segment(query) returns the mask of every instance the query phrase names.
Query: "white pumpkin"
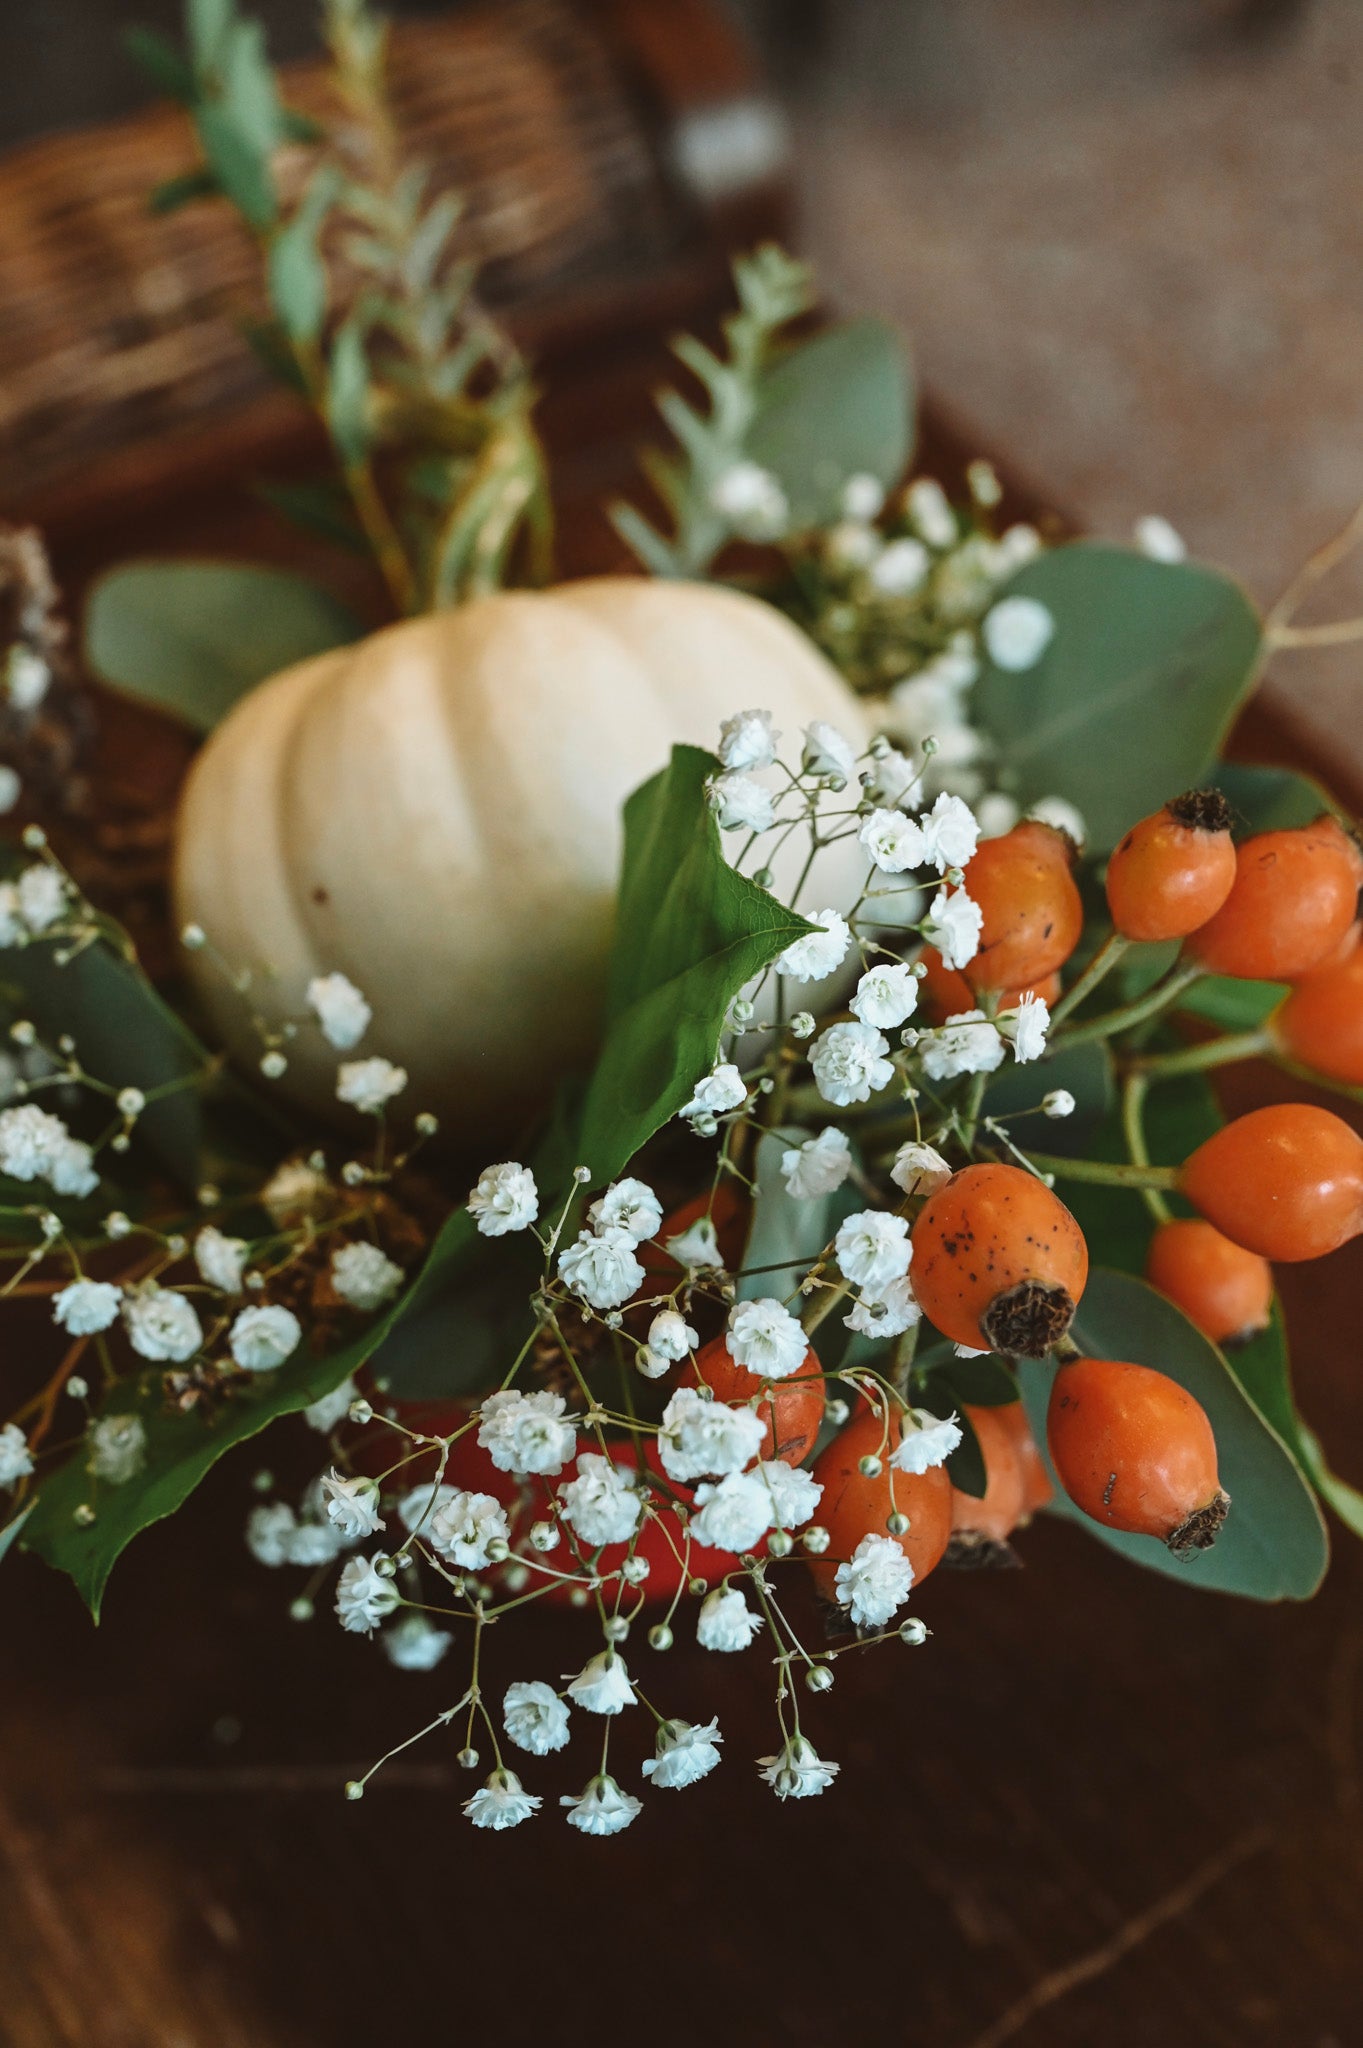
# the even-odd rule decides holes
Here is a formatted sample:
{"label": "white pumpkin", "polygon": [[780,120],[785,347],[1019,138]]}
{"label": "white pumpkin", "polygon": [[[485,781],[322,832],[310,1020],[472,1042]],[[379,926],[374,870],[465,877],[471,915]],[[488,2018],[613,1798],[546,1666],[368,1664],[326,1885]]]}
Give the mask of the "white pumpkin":
{"label": "white pumpkin", "polygon": [[[534,593],[506,593],[393,627],[280,673],[241,701],[197,757],[181,807],[175,873],[178,918],[203,926],[219,956],[254,971],[252,1001],[269,1020],[301,1015],[311,978],[340,969],[367,994],[375,1014],[359,1053],[379,1052],[409,1070],[403,1110],[433,1109],[455,1139],[508,1134],[593,1047],[609,952],[624,798],[665,763],[674,741],[714,746],[722,718],[747,705],[769,708],[794,760],[806,723],[828,719],[862,748],[868,731],[859,703],[806,638],[770,606],[724,589],[605,577]],[[260,1056],[245,1004],[205,954],[189,955],[201,995],[225,1044],[244,1061]],[[317,1110],[333,1112],[337,1054],[306,1028],[292,1048],[284,1088]],[[825,852],[802,907],[852,901],[865,866],[853,840]]]}

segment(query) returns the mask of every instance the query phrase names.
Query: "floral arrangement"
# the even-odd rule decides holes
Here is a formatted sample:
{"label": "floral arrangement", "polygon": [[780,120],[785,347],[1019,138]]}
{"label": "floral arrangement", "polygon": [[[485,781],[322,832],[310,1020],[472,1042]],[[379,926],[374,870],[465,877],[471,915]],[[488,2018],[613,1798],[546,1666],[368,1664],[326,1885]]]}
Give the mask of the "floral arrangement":
{"label": "floral arrangement", "polygon": [[[689,1787],[719,1765],[728,1655],[775,1673],[772,1749],[757,1768],[782,1800],[833,1784],[812,1717],[847,1654],[928,1644],[916,1592],[937,1566],[1006,1564],[1033,1513],[1060,1513],[1122,1556],[1210,1589],[1265,1600],[1309,1597],[1328,1561],[1320,1499],[1363,1534],[1363,1500],[1332,1472],[1295,1403],[1271,1263],[1323,1256],[1363,1230],[1363,1139],[1329,1110],[1291,1100],[1224,1123],[1207,1076],[1253,1056],[1357,1101],[1363,1082],[1362,854],[1326,793],[1300,777],[1217,759],[1267,652],[1310,637],[1294,615],[1339,550],[1314,561],[1268,618],[1153,519],[1130,550],[998,528],[999,482],[975,463],[962,501],[911,469],[912,399],[895,338],[873,321],[792,332],[811,300],[804,268],[771,249],[741,263],[722,352],[678,344],[694,386],[661,401],[674,448],[650,461],[654,508],[615,514],[650,577],[581,601],[683,635],[692,690],[727,705],[697,745],[676,705],[677,743],[627,800],[612,933],[567,922],[590,996],[582,1061],[565,993],[520,1069],[521,1110],[483,1138],[478,1078],[521,1029],[535,970],[521,935],[471,993],[455,948],[436,1053],[404,1037],[399,985],[429,942],[392,914],[334,926],[343,956],[296,968],[232,950],[212,916],[181,920],[182,974],[149,980],[108,904],[82,884],[80,833],[27,777],[30,731],[73,686],[31,542],[6,614],[7,807],[19,826],[0,886],[0,971],[9,1040],[0,1111],[0,1258],[14,1335],[0,1392],[0,1555],[17,1544],[69,1574],[95,1612],[123,1547],[181,1505],[220,1456],[271,1428],[314,1433],[316,1477],[295,1497],[266,1486],[243,1515],[250,1555],[283,1578],[300,1624],[325,1607],[403,1672],[439,1673],[447,1700],[419,1734],[457,1741],[473,1824],[504,1830],[554,1797],[586,1834],[630,1826],[647,1791]],[[482,705],[467,633],[572,612],[573,588],[526,597],[549,574],[546,489],[525,374],[449,249],[459,211],[403,163],[382,99],[383,31],[357,0],[332,0],[325,15],[346,117],[336,141],[284,111],[256,29],[226,0],[196,0],[189,60],[143,37],[143,53],[192,112],[205,161],[160,202],[226,194],[259,238],[274,308],[268,346],[330,428],[340,479],[288,502],[369,548],[402,623],[367,641],[326,592],[245,565],[129,565],[95,592],[84,650],[93,670],[213,733],[181,821],[181,877],[225,871],[233,818],[267,843],[246,880],[246,924],[294,893],[267,824],[259,705],[305,694],[339,791],[349,739],[332,699],[370,703],[404,663]],[[697,1725],[668,1711],[668,1653],[683,1630],[715,1657],[716,1715]],[[638,714],[622,696],[591,761],[582,846],[615,848],[610,752]],[[581,1612],[581,1668],[536,1677],[536,1610],[565,1602]],[[529,1769],[577,1735],[588,1759],[546,1793]],[[374,877],[373,803],[340,819]],[[753,704],[736,632],[786,705]],[[550,659],[541,648],[490,686],[503,696]],[[584,800],[577,763],[563,770],[562,817]],[[570,910],[591,889],[566,850]],[[291,824],[306,837],[306,806],[284,775]]]}

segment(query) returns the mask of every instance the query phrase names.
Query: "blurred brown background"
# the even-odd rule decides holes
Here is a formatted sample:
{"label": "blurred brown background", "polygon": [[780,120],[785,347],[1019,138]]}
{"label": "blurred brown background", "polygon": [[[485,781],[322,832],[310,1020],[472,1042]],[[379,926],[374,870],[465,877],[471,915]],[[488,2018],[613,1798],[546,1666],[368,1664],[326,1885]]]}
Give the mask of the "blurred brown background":
{"label": "blurred brown background", "polygon": [[[1023,1537],[1023,1573],[935,1578],[916,1604],[935,1632],[928,1648],[847,1659],[817,1725],[844,1775],[821,1801],[780,1809],[754,1778],[772,1723],[758,1659],[721,1669],[682,1642],[667,1663],[668,1705],[698,1714],[720,1678],[727,1757],[710,1783],[656,1800],[620,1842],[582,1842],[548,1812],[522,1835],[477,1837],[456,1812],[466,1788],[441,1746],[417,1752],[355,1809],[338,1783],[445,1704],[443,1679],[401,1676],[331,1624],[287,1621],[288,1586],[248,1563],[238,1538],[256,1458],[228,1460],[184,1517],[134,1546],[94,1633],[67,1587],[24,1558],[0,1569],[0,2042],[6,2048],[401,2048],[410,2040],[608,2044],[902,2043],[926,2048],[1356,2048],[1363,2039],[1363,1549],[1337,1531],[1337,1566],[1317,1603],[1283,1610],[1209,1599],[1117,1563],[1071,1529],[1043,1523]],[[576,309],[567,322],[551,242],[527,241],[507,275],[515,315],[550,338],[549,423],[568,499],[582,505],[627,474],[666,330],[715,311],[725,242],[749,223],[774,225],[792,183],[806,247],[837,294],[902,321],[937,404],[928,458],[947,473],[960,454],[941,416],[1085,523],[1117,536],[1154,509],[1268,595],[1363,494],[1363,333],[1359,249],[1363,8],[1338,0],[755,0],[731,9],[688,0],[482,0],[484,28],[537,34],[552,79],[574,77],[559,16],[600,48],[599,117],[576,160],[607,188],[627,168],[653,238],[619,294],[610,234],[562,244]],[[0,145],[134,110],[142,89],[117,48],[125,15],[172,27],[178,0],[0,0]],[[242,488],[256,449],[175,480],[166,464],[83,511],[77,478],[63,499],[57,563],[73,584],[135,545],[279,547]],[[1363,1481],[1358,1245],[1284,1280],[1304,1409],[1350,1478]],[[1251,742],[1334,766],[1346,787],[1363,757],[1355,658],[1348,650],[1273,679],[1286,716]],[[572,1669],[582,1645],[575,1619],[493,1645],[496,1681]],[[310,47],[311,0],[266,3],[280,55]],[[567,521],[575,568],[600,560],[601,527]],[[0,438],[0,501],[21,503],[26,480]],[[1271,1080],[1238,1076],[1234,1107],[1262,1098]],[[7,385],[34,365],[0,360],[0,419]],[[0,268],[17,217],[0,205]]]}

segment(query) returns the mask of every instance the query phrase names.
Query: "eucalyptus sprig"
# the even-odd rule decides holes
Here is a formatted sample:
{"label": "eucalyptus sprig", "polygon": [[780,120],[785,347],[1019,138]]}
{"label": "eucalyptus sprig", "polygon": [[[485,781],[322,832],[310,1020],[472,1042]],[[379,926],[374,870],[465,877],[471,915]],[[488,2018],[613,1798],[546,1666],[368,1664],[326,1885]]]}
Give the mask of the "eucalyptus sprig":
{"label": "eucalyptus sprig", "polygon": [[428,167],[406,161],[387,90],[388,28],[364,0],[324,0],[323,34],[331,59],[331,88],[345,116],[334,135],[285,105],[266,53],[262,25],[240,13],[235,0],[187,0],[188,57],[144,30],[131,39],[135,55],[191,115],[203,162],[152,195],[158,211],[216,195],[234,206],[258,243],[272,318],[250,336],[266,363],[312,405],[328,431],[342,485],[274,488],[268,495],[288,515],[372,553],[399,612],[435,609],[515,581],[543,581],[548,577],[552,539],[545,462],[532,419],[535,392],[522,357],[475,296],[475,265],[455,247],[464,212],[457,194],[434,191]]}

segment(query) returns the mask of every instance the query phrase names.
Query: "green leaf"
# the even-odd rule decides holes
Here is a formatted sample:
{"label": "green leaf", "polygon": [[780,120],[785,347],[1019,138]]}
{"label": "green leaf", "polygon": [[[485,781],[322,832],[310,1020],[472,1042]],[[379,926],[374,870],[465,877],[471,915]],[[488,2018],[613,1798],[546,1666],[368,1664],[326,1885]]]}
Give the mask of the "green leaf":
{"label": "green leaf", "polygon": [[285,667],[358,638],[359,629],[352,615],[329,594],[306,580],[282,571],[226,562],[150,561],[125,565],[108,573],[93,588],[85,618],[85,656],[90,666],[107,682],[205,732],[211,729],[249,688]]}
{"label": "green leaf", "polygon": [[1195,1014],[1214,1022],[1228,1032],[1239,1033],[1256,1029],[1289,993],[1287,984],[1237,980],[1226,977],[1210,976],[1193,984],[1178,1001],[1178,1010]]}
{"label": "green leaf", "polygon": [[264,25],[255,19],[241,19],[231,25],[225,45],[221,84],[224,104],[241,136],[265,160],[282,140],[282,116],[274,74],[267,57]]}
{"label": "green leaf", "polygon": [[987,664],[972,697],[974,714],[992,737],[1015,778],[1014,792],[1024,804],[1053,793],[1077,803],[1086,818],[1094,851],[1108,851],[1133,822],[1208,775],[1215,755],[1254,678],[1260,649],[1260,624],[1246,595],[1232,581],[1200,565],[1163,563],[1110,546],[1077,542],[1045,553],[1021,568],[1003,594],[1032,597],[1047,606],[1055,621],[1055,636],[1035,668],[1018,675]]}
{"label": "green leaf", "polygon": [[221,64],[226,52],[227,39],[236,19],[236,0],[186,0],[186,23],[190,46],[195,65],[200,70],[211,71]]}
{"label": "green leaf", "polygon": [[977,1357],[948,1357],[932,1368],[930,1378],[941,1383],[949,1407],[936,1412],[948,1413],[951,1406],[1007,1406],[1018,1399],[1017,1381],[1009,1367],[997,1356],[987,1354]]}
{"label": "green leaf", "polygon": [[135,24],[122,33],[123,48],[159,92],[185,106],[192,106],[197,96],[197,85],[193,69],[173,43],[158,31]]}
{"label": "green leaf", "polygon": [[1245,830],[1255,833],[1310,825],[1326,811],[1343,817],[1344,813],[1323,785],[1312,778],[1293,770],[1265,766],[1218,762],[1211,776],[1238,814],[1238,820]]}
{"label": "green leaf", "polygon": [[745,454],[779,478],[790,506],[792,527],[803,531],[838,518],[844,485],[853,474],[872,474],[889,490],[901,477],[911,454],[913,408],[909,367],[900,337],[888,323],[870,317],[829,329],[792,349],[760,380],[756,414],[745,438]]}
{"label": "green leaf", "polygon": [[312,343],[320,334],[327,310],[328,277],[319,246],[320,229],[340,189],[340,173],[328,165],[312,180],[300,205],[269,247],[268,274],[271,301],[286,332],[297,343]]}
{"label": "green leaf", "polygon": [[[1103,1041],[1061,1048],[1041,1061],[1020,1064],[1010,1058],[989,1080],[984,1099],[984,1112],[1005,1124],[1027,1111],[1027,1120],[1015,1139],[1025,1149],[1029,1142],[1044,1150],[1066,1155],[1087,1153],[1094,1132],[1112,1112],[1114,1093],[1111,1054]],[[1075,1110],[1068,1118],[1049,1120],[1038,1109],[1046,1094],[1059,1089],[1067,1090],[1074,1096]]]}
{"label": "green leaf", "polygon": [[1298,1445],[1303,1464],[1322,1498],[1354,1535],[1363,1538],[1363,1493],[1335,1474],[1327,1464],[1320,1441],[1306,1425],[1298,1419]]}
{"label": "green leaf", "polygon": [[[572,1187],[573,1167],[585,1163],[596,1187],[618,1176],[654,1134],[676,1115],[711,1064],[730,1003],[809,924],[728,867],[704,783],[717,767],[714,757],[693,747],[675,747],[668,767],[631,796],[625,808],[625,844],[604,1043],[586,1088],[565,1094],[554,1126],[532,1156],[544,1216],[557,1216]],[[509,1363],[524,1336],[524,1300],[535,1271],[526,1242],[488,1245],[462,1210],[446,1224],[432,1256],[424,1291],[375,1362],[387,1384],[402,1395],[446,1393],[485,1384]],[[487,1309],[503,1300],[514,1310],[489,1333]]]}
{"label": "green leaf", "polygon": [[201,167],[164,181],[152,190],[147,201],[148,209],[154,216],[163,217],[198,199],[219,195],[220,188],[212,171]]}
{"label": "green leaf", "polygon": [[332,350],[328,376],[327,417],[333,440],[344,466],[350,468],[364,460],[369,442],[368,394],[368,365],[362,327],[352,314],[337,331]]}
{"label": "green leaf", "polygon": [[196,111],[196,128],[208,163],[220,187],[257,233],[265,233],[274,226],[278,210],[269,156],[250,132],[241,126],[230,107],[220,100],[201,102]]}
{"label": "green leaf", "polygon": [[[1126,1557],[1193,1586],[1264,1600],[1307,1598],[1317,1589],[1328,1563],[1328,1542],[1319,1509],[1287,1445],[1256,1409],[1224,1357],[1173,1305],[1135,1277],[1101,1268],[1092,1272],[1075,1324],[1074,1338],[1086,1355],[1132,1361],[1159,1369],[1188,1390],[1207,1412],[1216,1440],[1221,1481],[1233,1504],[1213,1548],[1185,1560],[1175,1559],[1156,1539],[1110,1530],[1080,1514],[1057,1484],[1054,1512],[1081,1523],[1096,1539]],[[1022,1361],[1018,1370],[1035,1438],[1044,1445],[1046,1410],[1055,1367],[1048,1362]]]}
{"label": "green leaf", "polygon": [[348,493],[336,479],[320,478],[292,483],[262,482],[255,485],[255,494],[292,523],[352,552],[364,555],[368,552],[366,541]]}

